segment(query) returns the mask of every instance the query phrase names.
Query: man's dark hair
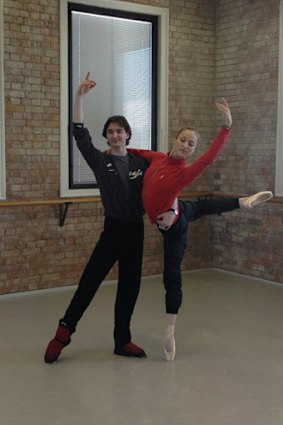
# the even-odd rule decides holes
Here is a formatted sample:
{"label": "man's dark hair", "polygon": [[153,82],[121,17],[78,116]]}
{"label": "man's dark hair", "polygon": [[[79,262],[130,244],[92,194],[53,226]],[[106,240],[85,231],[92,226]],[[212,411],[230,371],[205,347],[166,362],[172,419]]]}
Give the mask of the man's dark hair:
{"label": "man's dark hair", "polygon": [[127,140],[126,145],[128,145],[132,134],[132,131],[130,126],[127,120],[124,116],[120,115],[116,115],[108,118],[105,124],[103,129],[102,136],[107,139],[106,135],[107,131],[108,128],[111,123],[116,123],[120,125],[128,134],[129,136]]}

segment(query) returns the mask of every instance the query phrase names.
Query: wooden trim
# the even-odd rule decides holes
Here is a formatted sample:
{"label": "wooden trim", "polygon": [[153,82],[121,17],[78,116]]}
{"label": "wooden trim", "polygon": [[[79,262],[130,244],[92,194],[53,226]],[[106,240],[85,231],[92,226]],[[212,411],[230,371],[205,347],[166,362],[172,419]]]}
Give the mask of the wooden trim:
{"label": "wooden trim", "polygon": [[5,201],[0,201],[0,208],[10,207],[27,206],[51,205],[60,205],[68,203],[68,204],[79,203],[97,203],[101,201],[101,197],[91,197],[87,198],[62,198],[58,199],[42,200],[27,200],[21,199],[23,200]]}
{"label": "wooden trim", "polygon": [[[25,199],[9,201],[0,201],[0,208],[16,207],[23,206],[28,206],[51,205],[60,205],[68,203],[68,204],[83,203],[97,203],[102,201],[99,195],[94,197],[70,198],[62,198],[46,200],[27,200]],[[213,191],[199,191],[191,192],[187,191],[182,193],[179,197],[181,199],[187,199],[205,197],[229,197],[238,198],[243,197],[248,195],[228,193]],[[283,203],[283,197],[275,197],[267,202]]]}
{"label": "wooden trim", "polygon": [[[209,196],[216,197],[228,197],[239,198],[247,196],[249,196],[249,195],[225,193],[224,192],[220,192],[212,191],[214,192],[210,192]],[[269,202],[276,203],[283,203],[283,197],[276,197],[276,196],[267,201]]]}

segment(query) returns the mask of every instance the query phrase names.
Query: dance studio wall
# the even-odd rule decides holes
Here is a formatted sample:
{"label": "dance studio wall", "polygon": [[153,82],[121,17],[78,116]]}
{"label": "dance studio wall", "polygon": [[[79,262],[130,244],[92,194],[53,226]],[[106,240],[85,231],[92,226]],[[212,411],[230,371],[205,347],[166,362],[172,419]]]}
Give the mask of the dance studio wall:
{"label": "dance studio wall", "polygon": [[[279,13],[277,0],[264,1],[158,0],[144,0],[145,4],[169,8],[169,135],[171,140],[182,125],[196,125],[202,135],[197,154],[204,153],[221,123],[214,111],[213,103],[216,97],[226,96],[231,105],[234,121],[231,140],[218,161],[196,183],[193,190],[221,191],[244,194],[263,189],[273,189],[276,139],[276,122]],[[59,139],[60,131],[60,57],[59,0],[4,0],[4,57],[7,199],[53,199],[58,197],[60,173]],[[0,209],[0,293],[10,293],[76,284],[102,228],[103,218],[102,204],[71,205],[64,226],[59,227],[59,206],[13,207]],[[277,239],[282,227],[280,204],[273,203],[246,214],[238,212],[230,216],[205,218],[191,225],[189,246],[182,266],[184,270],[211,267],[217,267],[246,274],[283,282],[282,268],[277,257],[283,251]],[[146,220],[145,247],[143,275],[162,274],[162,240],[156,229]],[[257,22],[242,34],[246,14]],[[109,281],[116,278],[117,271],[115,266],[108,276]],[[264,130],[258,118],[264,114],[266,120]],[[263,129],[268,143],[266,151],[262,135]],[[255,80],[260,80],[255,91]],[[257,53],[253,60],[253,48]],[[248,42],[249,52],[245,50]]]}

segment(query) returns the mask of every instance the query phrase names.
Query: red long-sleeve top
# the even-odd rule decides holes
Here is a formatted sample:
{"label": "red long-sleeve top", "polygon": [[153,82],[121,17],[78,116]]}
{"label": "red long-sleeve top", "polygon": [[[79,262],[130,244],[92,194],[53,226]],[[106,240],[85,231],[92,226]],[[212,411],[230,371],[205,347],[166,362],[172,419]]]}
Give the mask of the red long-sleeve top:
{"label": "red long-sleeve top", "polygon": [[209,165],[213,163],[222,150],[229,138],[231,130],[223,127],[220,131],[208,150],[188,167],[185,159],[174,159],[163,153],[149,150],[133,149],[127,149],[132,153],[143,158],[151,164],[146,171],[144,177],[142,195],[144,208],[151,222],[155,223],[158,215],[163,212],[167,211],[171,208],[174,201],[178,196],[183,188],[192,185],[196,179]]}

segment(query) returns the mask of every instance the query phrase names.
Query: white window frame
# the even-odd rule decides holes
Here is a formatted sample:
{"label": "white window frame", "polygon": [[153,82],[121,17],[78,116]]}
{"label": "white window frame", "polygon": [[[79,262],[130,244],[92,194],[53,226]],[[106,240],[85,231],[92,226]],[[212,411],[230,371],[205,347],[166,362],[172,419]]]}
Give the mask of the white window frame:
{"label": "white window frame", "polygon": [[283,196],[283,118],[282,120],[283,114],[283,59],[283,1],[280,0],[280,17],[279,40],[279,67],[278,90],[278,101],[277,124],[277,139],[276,162],[276,169],[275,192],[275,196]]}
{"label": "white window frame", "polygon": [[[120,1],[106,0],[75,0],[74,3],[77,3],[111,9],[158,16],[159,27],[158,42],[158,76],[157,81],[158,85],[157,114],[157,149],[165,153],[168,149],[168,65],[169,33],[169,9]],[[68,90],[69,90],[68,77],[68,3],[72,3],[67,0],[61,0],[60,5],[60,55],[61,65],[60,69],[61,75],[60,128],[60,196],[63,197],[99,196],[99,189],[69,189],[69,173],[68,130],[68,113],[69,109],[68,100]]]}
{"label": "white window frame", "polygon": [[3,55],[4,57],[3,48],[3,0],[0,0],[0,199],[5,201],[6,197],[6,174],[5,151],[5,117],[4,113],[5,109],[4,94],[4,62]]}

